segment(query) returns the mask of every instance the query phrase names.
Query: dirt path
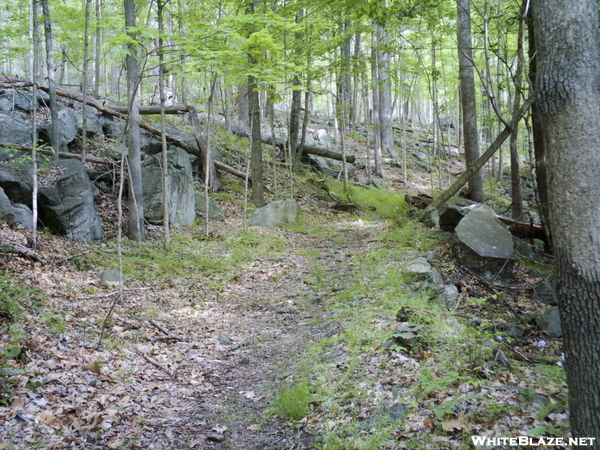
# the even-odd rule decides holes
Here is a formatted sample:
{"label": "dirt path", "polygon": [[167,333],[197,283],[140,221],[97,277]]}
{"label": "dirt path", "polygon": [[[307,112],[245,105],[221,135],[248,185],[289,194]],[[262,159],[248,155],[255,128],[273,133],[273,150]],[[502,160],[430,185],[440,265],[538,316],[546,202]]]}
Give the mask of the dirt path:
{"label": "dirt path", "polygon": [[[350,269],[346,263],[354,252],[364,251],[366,232],[351,223],[338,225],[337,239],[326,239],[297,234],[289,237],[295,250],[287,258],[267,258],[258,260],[230,286],[218,300],[189,317],[179,311],[169,311],[162,320],[172,315],[171,325],[179,324],[176,332],[194,338],[176,344],[178,352],[187,356],[177,366],[175,378],[156,388],[168,390],[154,397],[154,406],[148,409],[148,419],[141,434],[131,448],[168,449],[187,448],[274,449],[308,449],[313,447],[313,438],[301,428],[289,428],[275,418],[266,418],[273,391],[269,387],[277,377],[287,373],[299,361],[306,346],[335,331],[341,325],[326,321],[327,299],[343,288]],[[315,258],[304,255],[316,251]]]}
{"label": "dirt path", "polygon": [[[42,303],[27,306],[28,313],[10,331],[20,338],[26,357],[10,393],[10,405],[0,405],[0,449],[147,449],[168,450],[224,448],[231,449],[314,449],[314,438],[301,426],[267,415],[277,389],[302,361],[307,346],[341,331],[343,325],[332,320],[328,310],[336,295],[351,285],[352,256],[368,251],[372,235],[386,226],[347,219],[329,222],[328,238],[274,230],[288,244],[283,256],[257,258],[237,274],[228,274],[227,284],[216,287],[204,283],[205,277],[196,273],[170,280],[140,279],[129,280],[123,302],[117,302],[105,330],[102,348],[96,348],[99,331],[117,291],[115,287],[98,282],[98,271],[82,271],[65,264],[14,266],[13,271],[20,274],[20,285],[32,285],[44,293]],[[79,251],[60,248],[62,241],[43,241],[40,251],[48,260]],[[2,336],[4,351],[10,348],[11,336]],[[182,266],[190,255],[181,253]]]}
{"label": "dirt path", "polygon": [[[335,332],[342,325],[327,320],[327,301],[345,288],[351,269],[348,263],[356,252],[364,252],[371,232],[359,221],[336,224],[335,237],[326,239],[297,234],[287,236],[294,250],[286,258],[266,258],[257,260],[226,289],[224,293],[202,308],[186,307],[163,312],[162,322],[176,328],[172,333],[187,336],[186,341],[162,345],[171,347],[171,360],[175,354],[183,355],[179,362],[166,364],[176,375],[155,385],[156,392],[149,396],[150,404],[139,416],[146,418],[141,434],[132,443],[131,448],[164,449],[194,448],[265,449],[313,449],[313,438],[301,428],[291,428],[277,418],[266,418],[274,390],[273,381],[287,374],[301,361],[303,352],[309,344]],[[162,376],[156,367],[148,366],[158,377]]]}

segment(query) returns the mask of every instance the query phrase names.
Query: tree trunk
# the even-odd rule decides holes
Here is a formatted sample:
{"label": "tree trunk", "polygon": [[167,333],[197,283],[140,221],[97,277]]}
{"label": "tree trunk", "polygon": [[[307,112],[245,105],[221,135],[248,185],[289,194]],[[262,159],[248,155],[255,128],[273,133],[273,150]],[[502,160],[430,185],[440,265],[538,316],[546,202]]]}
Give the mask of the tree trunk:
{"label": "tree trunk", "polygon": [[[252,181],[252,201],[257,207],[261,207],[265,205],[264,194],[263,169],[261,137],[261,121],[260,104],[257,79],[254,75],[249,75],[247,87],[248,109],[251,134],[250,174]],[[253,15],[255,8],[256,0],[249,0],[247,4],[246,14]],[[253,55],[249,53],[247,58],[251,66],[258,64]]]}
{"label": "tree trunk", "polygon": [[163,212],[163,245],[166,250],[170,245],[170,207],[169,203],[170,193],[170,180],[169,173],[168,150],[166,135],[166,124],[165,103],[166,101],[164,81],[165,75],[163,37],[164,30],[163,19],[164,21],[163,12],[164,7],[163,0],[157,0],[157,14],[159,33],[158,43],[159,73],[160,113],[161,140],[162,154],[162,190]]}
{"label": "tree trunk", "polygon": [[[128,103],[130,110],[128,125],[128,151],[129,197],[129,226],[128,233],[130,238],[140,243],[144,238],[145,231],[144,226],[142,179],[141,174],[140,123],[138,96],[140,70],[137,58],[137,44],[128,44],[127,67],[127,81]],[[131,38],[135,39],[134,32],[128,27],[136,27],[135,0],[124,0],[124,9],[127,32]]]}
{"label": "tree trunk", "polygon": [[378,77],[375,81],[378,86],[379,100],[378,106],[379,112],[379,127],[382,152],[399,161],[399,156],[395,148],[393,133],[390,71],[390,57],[388,49],[389,43],[387,31],[383,27],[376,25],[375,31],[378,36],[378,46],[376,50],[377,53],[378,67],[377,73]]}
{"label": "tree trunk", "polygon": [[[51,145],[56,155],[61,151],[59,137],[59,126],[58,111],[55,80],[53,50],[52,51],[53,43],[52,32],[48,2],[48,0],[41,0],[42,7],[44,18],[44,27],[46,46],[46,60],[48,75],[49,94],[50,98],[51,124],[51,130],[50,137]],[[58,156],[55,156],[54,160],[57,160]]]}
{"label": "tree trunk", "polygon": [[[470,0],[457,0],[458,24],[458,44],[459,72],[461,92],[461,100],[463,116],[463,129],[466,163],[469,168],[479,157],[479,139],[477,127],[477,118],[475,88],[473,68],[471,34],[470,9]],[[482,203],[484,199],[483,194],[483,182],[481,172],[477,171],[469,180],[469,198],[474,201]]]}
{"label": "tree trunk", "polygon": [[376,49],[378,42],[378,34],[373,31],[372,44],[372,59],[371,63],[372,75],[372,121],[374,129],[374,166],[373,173],[380,178],[384,178],[382,163],[382,151],[380,119],[380,96],[379,91],[380,87],[378,82],[379,78],[379,68],[378,53]]}
{"label": "tree trunk", "polygon": [[100,75],[101,49],[101,29],[100,25],[101,7],[101,0],[95,0],[95,22],[96,20],[95,36],[94,79],[93,93],[95,97],[99,97]]}
{"label": "tree trunk", "polygon": [[600,37],[598,31],[598,4],[596,0],[540,0],[533,3],[533,12],[537,58],[536,88],[544,141],[548,152],[549,215],[556,260],[555,269],[564,340],[567,381],[569,392],[570,425],[573,437],[592,437],[597,439],[593,448],[600,447],[600,301],[600,193],[597,188],[600,169],[600,99]]}
{"label": "tree trunk", "polygon": [[[522,193],[520,167],[518,148],[518,123],[512,130],[510,138],[511,179],[512,217],[519,220],[523,214]],[[520,16],[518,36],[518,46],[517,65],[514,82],[513,113],[518,111],[522,92],[522,78],[524,62],[524,23],[527,5],[528,0],[524,0],[521,10]]]}
{"label": "tree trunk", "polygon": [[[532,107],[532,122],[533,142],[535,161],[535,181],[537,194],[538,206],[541,222],[546,232],[549,244],[544,250],[550,251],[552,247],[552,237],[549,225],[548,184],[547,169],[547,162],[546,145],[543,139],[543,131],[538,104],[534,103]],[[528,18],[529,69],[529,79],[534,87],[536,83],[537,73],[536,39],[535,38],[536,31],[533,25],[533,17],[532,8],[530,8]]]}
{"label": "tree trunk", "polygon": [[87,111],[86,104],[89,79],[89,38],[90,4],[91,0],[85,0],[85,5],[84,18],[85,22],[84,29],[84,54],[83,69],[82,78],[83,76],[82,88],[84,99],[82,110],[82,156],[84,160],[87,153]]}

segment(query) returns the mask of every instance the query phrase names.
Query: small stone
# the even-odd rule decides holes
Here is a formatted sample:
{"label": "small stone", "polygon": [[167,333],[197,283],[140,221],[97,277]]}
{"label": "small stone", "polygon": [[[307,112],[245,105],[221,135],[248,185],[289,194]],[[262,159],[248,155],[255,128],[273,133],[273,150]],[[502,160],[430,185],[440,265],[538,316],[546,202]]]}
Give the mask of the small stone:
{"label": "small stone", "polygon": [[233,341],[228,337],[222,334],[219,334],[217,338],[217,339],[221,345],[226,346],[232,345],[233,343]]}
{"label": "small stone", "polygon": [[225,436],[221,434],[215,433],[211,433],[206,436],[206,440],[210,442],[215,442],[219,443],[224,441],[225,440]]}
{"label": "small stone", "polygon": [[116,284],[120,283],[120,273],[119,269],[107,269],[101,273],[99,277],[102,282],[109,284]]}

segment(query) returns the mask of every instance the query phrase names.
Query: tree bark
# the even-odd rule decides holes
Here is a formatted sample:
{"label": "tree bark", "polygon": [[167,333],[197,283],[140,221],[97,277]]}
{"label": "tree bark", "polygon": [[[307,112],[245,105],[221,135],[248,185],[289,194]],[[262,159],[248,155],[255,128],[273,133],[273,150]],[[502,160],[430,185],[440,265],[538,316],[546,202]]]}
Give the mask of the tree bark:
{"label": "tree bark", "polygon": [[[532,125],[535,166],[535,181],[537,196],[538,206],[541,222],[547,235],[547,242],[549,242],[545,250],[551,252],[552,244],[552,237],[549,225],[548,187],[546,146],[542,135],[543,131],[538,104],[534,103],[532,107]],[[537,57],[535,37],[536,31],[533,25],[533,15],[532,8],[530,8],[527,22],[528,26],[529,72],[529,78],[532,86],[535,86],[537,75]]]}
{"label": "tree bark", "polygon": [[[469,168],[479,157],[479,138],[477,126],[477,118],[475,88],[473,68],[471,34],[470,9],[470,0],[457,0],[458,24],[458,48],[461,101],[463,117],[463,131],[466,163]],[[484,202],[483,189],[483,182],[481,172],[477,170],[469,180],[470,199],[480,203]]]}
{"label": "tree bark", "polygon": [[540,0],[533,3],[533,12],[537,58],[536,86],[543,140],[548,153],[548,173],[549,215],[555,255],[555,272],[564,338],[565,365],[569,392],[570,426],[574,437],[596,437],[594,448],[600,448],[600,195],[598,189],[598,175],[600,171],[600,52],[600,37],[598,31],[598,4],[596,0]]}
{"label": "tree bark", "polygon": [[[144,238],[145,230],[144,225],[143,198],[141,168],[140,129],[140,121],[138,97],[140,74],[139,64],[137,58],[137,44],[128,44],[127,67],[127,81],[128,103],[130,110],[128,124],[128,163],[129,185],[129,222],[128,233],[130,238],[140,243]],[[136,27],[135,0],[124,0],[124,9],[127,32],[134,40],[135,36],[130,27]]]}
{"label": "tree bark", "polygon": [[[257,207],[261,207],[265,205],[264,194],[263,169],[261,137],[261,117],[258,84],[256,77],[252,75],[248,75],[247,82],[248,80],[247,89],[248,97],[249,119],[251,134],[250,175],[253,181],[252,186],[252,201]],[[247,4],[246,14],[250,15],[254,13],[255,7],[257,0],[249,0]],[[248,59],[250,66],[257,66],[257,61],[253,55],[249,52]],[[255,31],[251,30],[250,34]]]}
{"label": "tree bark", "polygon": [[395,146],[393,134],[392,111],[391,91],[390,70],[390,57],[388,49],[389,41],[387,32],[382,26],[376,25],[376,32],[378,36],[378,48],[376,49],[378,62],[377,79],[379,98],[378,106],[379,112],[379,127],[382,152],[386,153],[392,158],[399,161],[399,156]]}
{"label": "tree bark", "polygon": [[[41,0],[42,7],[44,18],[44,27],[46,46],[46,60],[48,75],[49,94],[50,98],[51,124],[50,143],[56,155],[60,152],[59,129],[58,108],[57,103],[55,77],[55,69],[53,53],[53,41],[48,0]],[[55,156],[55,160],[59,157]]]}
{"label": "tree bark", "polygon": [[[512,217],[519,220],[523,215],[522,192],[520,166],[518,148],[518,122],[511,131],[510,142],[511,180]],[[527,5],[528,0],[524,0],[521,8],[519,24],[517,66],[514,81],[513,113],[518,112],[522,93],[522,80],[524,61],[524,23]]]}

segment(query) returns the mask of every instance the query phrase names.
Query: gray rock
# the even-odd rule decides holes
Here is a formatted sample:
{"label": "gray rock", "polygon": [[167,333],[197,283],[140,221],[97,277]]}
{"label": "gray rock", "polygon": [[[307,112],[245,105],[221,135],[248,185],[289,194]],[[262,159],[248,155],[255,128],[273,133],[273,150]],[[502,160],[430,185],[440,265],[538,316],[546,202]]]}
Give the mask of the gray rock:
{"label": "gray rock", "polygon": [[298,214],[298,205],[296,201],[292,199],[290,199],[283,201],[275,201],[259,209],[254,213],[250,222],[250,226],[278,226],[284,224],[290,224],[296,221]]}
{"label": "gray rock", "polygon": [[383,187],[385,185],[385,181],[383,179],[376,177],[372,177],[371,182],[373,185],[374,186],[379,189]]}
{"label": "gray rock", "polygon": [[549,279],[543,281],[534,288],[533,292],[533,296],[534,300],[547,304],[551,306],[558,306],[558,299],[556,291],[556,285],[554,280],[551,276]]}
{"label": "gray rock", "polygon": [[[342,175],[343,169],[341,161],[333,160],[331,159],[309,154],[308,156],[310,164],[315,167],[324,174],[330,176],[334,178],[340,178]],[[355,173],[355,169],[354,165],[350,164],[346,164],[346,167],[348,174],[349,179],[354,179]]]}
{"label": "gray rock", "polygon": [[99,275],[99,279],[103,282],[109,284],[119,284],[120,282],[120,273],[119,269],[108,269],[104,271]]}
{"label": "gray rock", "polygon": [[[59,151],[66,151],[69,144],[74,140],[78,133],[77,120],[73,111],[67,107],[63,107],[58,111],[59,131],[59,143],[60,147]],[[51,123],[40,127],[40,139],[50,145]]]}
{"label": "gray rock", "polygon": [[102,115],[99,119],[99,123],[101,124],[103,132],[106,137],[119,141],[123,139],[123,135],[125,128],[125,122],[115,119],[111,116],[107,115]]}
{"label": "gray rock", "polygon": [[0,111],[4,112],[19,111],[27,112],[28,113],[32,111],[32,97],[30,93],[19,91],[11,91],[0,95]]}
{"label": "gray rock", "polygon": [[143,130],[140,134],[140,149],[143,154],[150,155],[154,155],[158,154],[162,152],[162,144],[160,139],[152,134]]}
{"label": "gray rock", "polygon": [[39,218],[41,223],[72,240],[87,241],[103,238],[102,224],[94,208],[94,201],[93,188],[82,163],[78,160],[62,160],[56,165],[64,169],[63,174],[59,176],[54,186],[47,187],[40,189],[38,201],[39,205]]}
{"label": "gray rock", "polygon": [[223,442],[225,440],[225,436],[221,434],[216,433],[212,433],[207,435],[206,436],[206,440],[210,442],[214,442],[219,443]]}
{"label": "gray rock", "polygon": [[31,199],[33,187],[32,180],[32,170],[31,166],[15,167],[4,164],[0,164],[0,186],[4,191],[6,195],[11,201],[12,204],[16,203],[31,204],[32,199]]}
{"label": "gray rock", "polygon": [[[103,134],[103,129],[102,125],[99,120],[97,115],[91,115],[86,109],[86,121],[87,135],[92,136],[96,135]],[[79,133],[83,133],[83,113],[78,112],[74,114],[77,129]]]}
{"label": "gray rock", "polygon": [[314,134],[315,137],[317,141],[327,148],[333,148],[334,143],[333,138],[325,129],[318,129]]}
{"label": "gray rock", "polygon": [[222,345],[224,346],[228,346],[233,344],[233,341],[228,337],[222,334],[219,334],[217,337],[218,342]]}
{"label": "gray rock", "polygon": [[[195,208],[197,213],[201,214],[206,217],[206,196],[204,192],[196,191],[195,194]],[[209,198],[208,211],[208,216],[210,220],[217,221],[223,221],[224,219],[221,209]]]}
{"label": "gray rock", "polygon": [[497,279],[508,279],[512,274],[512,268],[514,263],[512,235],[501,223],[490,208],[477,207],[469,212],[460,222],[455,229],[455,233],[457,241],[454,246],[455,255],[461,264],[490,280]]}
{"label": "gray rock", "polygon": [[420,161],[423,162],[428,161],[429,157],[426,153],[422,152],[414,152],[413,155],[414,156]]}
{"label": "gray rock", "polygon": [[24,204],[16,203],[12,205],[14,217],[14,222],[20,224],[29,229],[33,229],[33,214],[30,208]]}
{"label": "gray rock", "polygon": [[15,217],[12,205],[9,199],[2,188],[0,188],[0,221],[6,222],[10,225],[14,224],[15,220]]}
{"label": "gray rock", "polygon": [[517,339],[523,337],[525,333],[525,329],[518,325],[510,323],[499,323],[497,324],[493,324],[485,327],[485,329],[489,329],[498,332],[503,333],[507,336],[511,338]]}
{"label": "gray rock", "polygon": [[[0,113],[0,142],[22,145],[31,145],[32,141],[32,127],[31,123],[12,117],[8,114]],[[22,152],[16,152],[15,150],[0,148],[0,161],[13,161],[16,153],[21,154],[25,154]]]}
{"label": "gray rock", "polygon": [[434,301],[441,304],[446,306],[448,308],[454,308],[458,300],[460,294],[456,286],[452,285],[443,285],[441,289],[441,293],[436,297]]}
{"label": "gray rock", "polygon": [[406,271],[412,274],[418,274],[416,275],[425,274],[429,275],[432,271],[432,267],[429,263],[425,257],[419,257],[408,264]]}
{"label": "gray rock", "polygon": [[[191,165],[187,154],[184,150],[176,148],[168,152],[170,182],[169,215],[171,225],[175,227],[192,224],[195,220],[195,196]],[[162,155],[154,155],[145,159],[142,163],[142,181],[144,197],[144,216],[150,223],[163,223],[162,164]]]}
{"label": "gray rock", "polygon": [[555,306],[549,309],[538,319],[537,324],[540,329],[546,332],[549,336],[558,338],[563,336],[563,334],[560,313],[558,307]]}

